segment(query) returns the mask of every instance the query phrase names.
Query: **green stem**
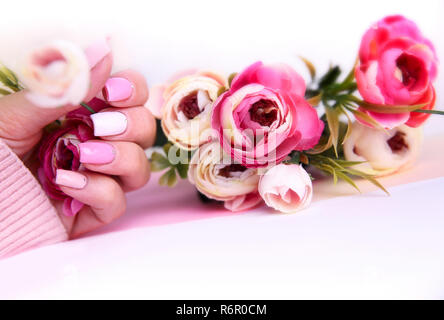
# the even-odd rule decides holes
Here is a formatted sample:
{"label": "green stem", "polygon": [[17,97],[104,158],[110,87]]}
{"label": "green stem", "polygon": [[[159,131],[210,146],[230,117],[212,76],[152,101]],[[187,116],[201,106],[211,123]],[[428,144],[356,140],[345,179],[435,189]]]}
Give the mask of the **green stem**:
{"label": "green stem", "polygon": [[86,109],[92,114],[95,114],[96,113],[89,105],[84,102],[81,102],[80,105]]}
{"label": "green stem", "polygon": [[430,114],[444,115],[444,111],[436,110],[426,110],[421,109],[413,111],[414,112]]}

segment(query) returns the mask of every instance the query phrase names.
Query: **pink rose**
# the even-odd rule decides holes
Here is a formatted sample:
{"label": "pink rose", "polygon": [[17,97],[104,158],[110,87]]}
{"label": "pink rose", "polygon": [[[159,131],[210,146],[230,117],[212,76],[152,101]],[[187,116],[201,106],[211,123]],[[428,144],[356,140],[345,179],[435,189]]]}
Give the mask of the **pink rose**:
{"label": "pink rose", "polygon": [[[79,171],[81,167],[79,156],[78,144],[94,138],[93,129],[93,125],[88,111],[82,108],[69,113],[62,123],[61,127],[44,137],[39,149],[39,158],[41,166],[38,170],[39,179],[43,187],[47,194],[51,199],[63,201],[63,213],[68,216],[73,216],[83,207],[82,203],[66,195],[55,182],[56,169],[62,169],[74,171]],[[104,102],[95,98],[87,104],[95,110],[99,110],[106,106]]]}
{"label": "pink rose", "polygon": [[[435,94],[432,83],[436,77],[438,60],[433,44],[423,36],[415,23],[401,16],[389,16],[373,25],[364,35],[362,39],[359,54],[360,63],[355,70],[356,79],[359,91],[364,100],[373,104],[388,105],[406,105],[427,104],[423,109],[432,109],[435,101]],[[404,124],[414,127],[421,125],[429,115],[410,112],[395,114],[380,113],[362,110],[367,113],[385,127],[392,128]]]}
{"label": "pink rose", "polygon": [[301,165],[292,164],[292,165],[280,164],[271,168],[260,179],[258,189],[259,193],[267,205],[281,212],[289,213],[301,210],[305,208],[311,203],[312,195],[312,183],[310,177]]}
{"label": "pink rose", "polygon": [[230,200],[226,200],[224,203],[224,207],[228,210],[233,211],[231,212],[236,212],[248,210],[253,208],[256,207],[263,202],[263,201],[260,195],[256,192],[252,192],[244,195],[238,196]]}
{"label": "pink rose", "polygon": [[317,144],[324,127],[323,122],[319,120],[315,109],[310,106],[304,99],[304,95],[306,87],[303,79],[290,67],[286,65],[266,66],[261,62],[256,62],[235,77],[229,90],[221,95],[214,103],[212,118],[212,128],[216,130],[223,148],[233,159],[247,167],[261,167],[273,163],[279,163],[293,150],[308,150]]}

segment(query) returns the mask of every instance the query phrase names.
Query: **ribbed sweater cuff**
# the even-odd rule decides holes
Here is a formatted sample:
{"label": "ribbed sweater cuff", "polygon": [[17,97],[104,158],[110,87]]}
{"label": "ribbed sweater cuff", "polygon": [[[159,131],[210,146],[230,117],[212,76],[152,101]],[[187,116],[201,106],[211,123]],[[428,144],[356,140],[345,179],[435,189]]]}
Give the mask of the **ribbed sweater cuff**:
{"label": "ribbed sweater cuff", "polygon": [[42,189],[40,185],[28,169],[15,154],[9,148],[0,138],[0,258],[12,255],[30,248],[54,243],[66,240],[68,237],[66,231],[59,218],[56,211]]}

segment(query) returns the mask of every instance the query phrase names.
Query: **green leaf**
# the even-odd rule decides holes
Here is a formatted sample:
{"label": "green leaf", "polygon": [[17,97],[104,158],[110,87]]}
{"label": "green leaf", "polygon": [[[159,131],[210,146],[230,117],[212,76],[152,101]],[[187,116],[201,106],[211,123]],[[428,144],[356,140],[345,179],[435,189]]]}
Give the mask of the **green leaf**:
{"label": "green leaf", "polygon": [[315,81],[314,80],[316,76],[316,69],[313,63],[304,57],[300,56],[299,57],[303,62],[309,71],[310,75],[312,81]]}
{"label": "green leaf", "polygon": [[334,66],[336,67],[330,68],[330,69],[320,80],[319,84],[319,88],[323,89],[331,85],[336,82],[341,73],[341,68],[340,70],[339,66]]}
{"label": "green leaf", "polygon": [[357,86],[356,82],[344,82],[342,83],[334,84],[329,87],[328,90],[328,94],[331,95],[335,96],[341,92],[347,91],[348,94],[350,94],[357,90]]}
{"label": "green leaf", "polygon": [[321,164],[320,167],[326,172],[332,175],[333,175],[334,184],[338,183],[337,182],[337,176],[335,168],[329,165],[325,164]]}
{"label": "green leaf", "polygon": [[0,88],[0,95],[1,95],[5,96],[10,94],[13,93],[9,91],[4,89]]}
{"label": "green leaf", "polygon": [[369,103],[359,99],[353,96],[351,96],[353,102],[357,103],[358,105],[367,110],[380,113],[393,114],[401,113],[405,113],[417,110],[422,108],[426,106],[427,104],[405,105],[382,105]]}
{"label": "green leaf", "polygon": [[5,86],[15,92],[22,90],[22,88],[19,83],[17,78],[13,72],[9,69],[3,65],[0,64],[0,82]]}
{"label": "green leaf", "polygon": [[10,78],[10,80],[13,84],[18,85],[19,82],[18,79],[14,73],[10,69],[3,65],[1,67],[1,73],[2,71],[9,80]]}
{"label": "green leaf", "polygon": [[177,171],[179,175],[182,179],[186,179],[188,175],[188,169],[189,165],[188,164],[178,163],[176,166]]}
{"label": "green leaf", "polygon": [[352,120],[345,108],[341,105],[341,109],[342,113],[346,116],[347,120],[347,129],[343,139],[342,140],[342,144],[344,144],[349,137],[352,131]]}
{"label": "green leaf", "polygon": [[339,159],[334,159],[334,161],[341,165],[341,166],[345,168],[353,166],[367,162],[365,161],[350,161]]}
{"label": "green leaf", "polygon": [[330,107],[325,103],[324,102],[325,107],[325,111],[332,141],[332,145],[333,145],[336,157],[338,157],[337,147],[338,143],[339,135],[339,117],[338,112],[334,109]]}
{"label": "green leaf", "polygon": [[226,87],[222,87],[218,90],[217,94],[217,98],[218,97],[228,90]]}
{"label": "green leaf", "polygon": [[304,96],[307,100],[316,96],[317,96],[321,95],[321,91],[319,90],[307,89]]}
{"label": "green leaf", "polygon": [[167,186],[172,187],[176,185],[177,183],[177,178],[176,173],[174,168],[171,168],[161,176],[159,180],[159,184],[162,186]]}
{"label": "green leaf", "polygon": [[164,147],[162,147],[165,153],[165,155],[169,156],[168,155],[169,151],[172,146],[173,145],[169,142],[166,143],[162,146]]}
{"label": "green leaf", "polygon": [[351,178],[342,172],[340,171],[337,172],[338,177],[342,179],[354,187],[357,191],[361,193],[360,189],[358,187],[352,179],[353,178]]}
{"label": "green leaf", "polygon": [[306,99],[307,102],[313,107],[314,107],[318,106],[321,101],[322,95],[323,94],[319,94],[316,96],[314,96],[308,99]]}
{"label": "green leaf", "polygon": [[372,176],[358,170],[352,169],[347,169],[347,173],[348,171],[349,173],[360,177],[367,180],[382,190],[388,195],[390,195],[390,193],[386,190],[384,186]]}
{"label": "green leaf", "polygon": [[373,176],[358,170],[350,168],[349,167],[359,164],[364,163],[359,161],[349,161],[341,159],[335,159],[328,157],[320,155],[309,155],[310,164],[327,173],[333,176],[334,183],[336,183],[338,178],[345,181],[351,185],[360,192],[359,188],[350,176],[356,176],[367,180],[382,190],[389,195],[388,191],[384,187],[380,182],[376,180]]}
{"label": "green leaf", "polygon": [[292,164],[299,164],[300,162],[300,155],[301,153],[297,151],[292,151],[289,156],[290,156],[290,159],[286,161],[285,162],[285,163]]}
{"label": "green leaf", "polygon": [[230,89],[233,79],[236,77],[237,73],[235,72],[233,73],[231,73],[228,78],[228,85]]}
{"label": "green leaf", "polygon": [[357,64],[358,66],[359,61],[359,57],[357,57],[354,64],[352,68],[348,74],[343,82],[344,83],[349,83],[353,81],[355,77],[355,71]]}
{"label": "green leaf", "polygon": [[161,121],[162,120],[156,119],[156,138],[154,144],[154,146],[159,146],[161,147],[168,143],[168,139],[165,134],[162,128]]}
{"label": "green leaf", "polygon": [[153,152],[151,156],[151,170],[154,172],[162,171],[162,170],[171,166],[171,165],[168,159],[161,154],[157,152]]}
{"label": "green leaf", "polygon": [[388,131],[383,127],[375,120],[369,115],[368,114],[358,110],[351,108],[347,107],[347,111],[348,110],[353,113],[355,117],[357,117],[370,124],[375,128],[386,132]]}
{"label": "green leaf", "polygon": [[327,138],[325,135],[323,135],[317,145],[311,149],[306,152],[309,154],[310,154],[314,155],[322,153],[332,147],[332,136],[330,135],[329,134]]}

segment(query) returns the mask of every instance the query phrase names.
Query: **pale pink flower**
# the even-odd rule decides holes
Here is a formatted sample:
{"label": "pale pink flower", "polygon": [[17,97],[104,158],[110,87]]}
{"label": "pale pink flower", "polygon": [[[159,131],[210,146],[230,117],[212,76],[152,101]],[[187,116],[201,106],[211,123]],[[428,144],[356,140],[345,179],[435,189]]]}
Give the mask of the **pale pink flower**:
{"label": "pale pink flower", "polygon": [[291,164],[280,164],[271,168],[261,177],[258,189],[259,193],[267,205],[272,208],[281,212],[288,213],[299,211],[307,207],[311,202],[313,192],[311,178],[301,165]]}
{"label": "pale pink flower", "polygon": [[90,85],[90,66],[85,52],[78,46],[70,42],[59,40],[32,50],[25,58],[24,62],[20,70],[21,75],[21,79],[27,90],[27,98],[39,107],[52,108],[61,106],[68,104],[78,105],[84,99],[88,92]]}

